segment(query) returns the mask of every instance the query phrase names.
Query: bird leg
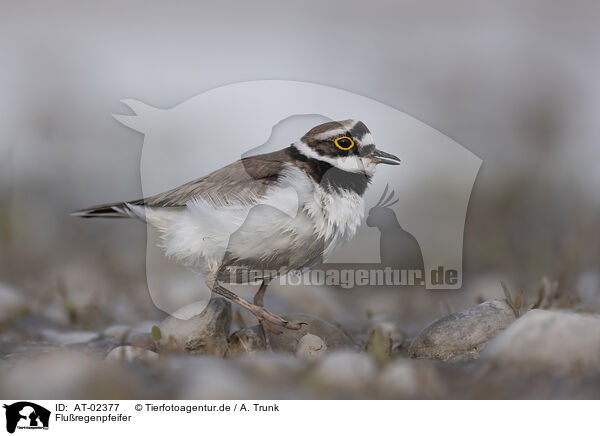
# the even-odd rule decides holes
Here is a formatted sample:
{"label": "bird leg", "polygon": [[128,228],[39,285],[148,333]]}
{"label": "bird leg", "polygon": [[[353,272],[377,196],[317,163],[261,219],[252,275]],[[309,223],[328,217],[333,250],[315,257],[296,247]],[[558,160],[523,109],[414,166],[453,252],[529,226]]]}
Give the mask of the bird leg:
{"label": "bird leg", "polygon": [[[299,330],[304,323],[296,323],[290,322],[272,313],[260,306],[253,304],[218,284],[216,280],[207,279],[207,284],[212,291],[236,303],[250,311],[261,323],[265,322],[268,326],[267,328],[271,331],[279,333],[274,326],[295,330]],[[264,295],[264,290],[262,292]]]}
{"label": "bird leg", "polygon": [[269,281],[268,279],[263,279],[259,288],[253,299],[254,304],[258,306],[263,307],[264,305],[264,297]]}
{"label": "bird leg", "polygon": [[[264,296],[269,280],[267,279],[263,279],[259,288],[253,299],[254,304],[260,307],[264,307]],[[260,329],[263,335],[265,343],[265,350],[272,351],[271,345],[267,334],[266,330],[269,330],[274,333],[280,333],[277,331],[273,331],[271,327],[263,320],[259,319]]]}

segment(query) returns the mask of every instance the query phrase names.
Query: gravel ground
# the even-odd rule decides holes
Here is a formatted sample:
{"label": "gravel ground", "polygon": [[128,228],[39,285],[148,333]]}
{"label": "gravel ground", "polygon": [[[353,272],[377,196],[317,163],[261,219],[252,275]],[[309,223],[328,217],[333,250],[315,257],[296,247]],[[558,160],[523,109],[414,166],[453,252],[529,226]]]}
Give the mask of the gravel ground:
{"label": "gravel ground", "polygon": [[305,323],[299,331],[286,330],[280,334],[267,333],[272,350],[266,350],[263,334],[257,325],[247,325],[237,309],[221,298],[213,298],[205,311],[185,322],[172,318],[149,320],[132,325],[119,324],[93,329],[75,329],[72,324],[29,310],[22,296],[13,289],[4,286],[0,288],[2,326],[0,337],[0,396],[7,398],[112,399],[116,398],[193,399],[247,399],[378,398],[386,399],[523,398],[600,398],[600,317],[576,307],[557,308],[549,285],[540,299],[526,307],[518,296],[489,300],[416,327],[403,325],[402,319],[381,315],[330,322],[313,316],[297,313],[284,316]]}

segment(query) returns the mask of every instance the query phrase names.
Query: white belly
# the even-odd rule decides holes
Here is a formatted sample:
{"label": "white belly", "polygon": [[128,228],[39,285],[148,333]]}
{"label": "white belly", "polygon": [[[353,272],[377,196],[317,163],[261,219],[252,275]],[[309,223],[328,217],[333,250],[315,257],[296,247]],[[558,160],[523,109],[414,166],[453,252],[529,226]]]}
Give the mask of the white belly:
{"label": "white belly", "polygon": [[363,217],[364,211],[362,197],[354,192],[345,191],[341,194],[328,194],[303,172],[293,167],[288,167],[280,183],[269,190],[265,198],[253,204],[233,204],[218,208],[206,201],[199,199],[165,219],[159,210],[154,210],[162,219],[147,217],[150,223],[162,224],[162,229],[157,225],[161,233],[166,254],[181,263],[195,270],[205,273],[214,272],[224,263],[250,269],[283,269],[288,271],[309,266],[322,260],[347,240],[353,237]]}

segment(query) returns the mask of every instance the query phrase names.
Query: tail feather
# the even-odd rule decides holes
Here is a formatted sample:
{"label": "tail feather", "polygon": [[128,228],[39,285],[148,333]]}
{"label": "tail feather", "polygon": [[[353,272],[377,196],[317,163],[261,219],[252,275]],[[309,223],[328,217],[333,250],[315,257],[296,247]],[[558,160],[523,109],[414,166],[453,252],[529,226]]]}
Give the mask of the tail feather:
{"label": "tail feather", "polygon": [[115,203],[95,206],[79,210],[72,213],[69,215],[84,218],[140,218],[139,214],[136,214],[133,209],[137,208],[126,202],[119,203]]}

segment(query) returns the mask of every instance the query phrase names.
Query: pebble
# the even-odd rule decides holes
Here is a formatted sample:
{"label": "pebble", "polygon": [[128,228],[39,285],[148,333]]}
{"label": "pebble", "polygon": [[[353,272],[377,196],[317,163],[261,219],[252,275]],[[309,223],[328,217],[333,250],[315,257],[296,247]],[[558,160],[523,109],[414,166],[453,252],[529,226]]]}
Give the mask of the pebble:
{"label": "pebble", "polygon": [[135,385],[130,373],[120,366],[110,365],[102,360],[69,351],[59,351],[55,350],[22,357],[11,366],[0,370],[0,391],[5,398],[32,398],[42,400],[80,398],[101,399],[132,398],[136,395],[144,398],[144,387]]}
{"label": "pebble", "polygon": [[266,386],[259,386],[255,384],[248,374],[241,370],[240,366],[229,360],[213,356],[172,355],[166,360],[172,379],[179,383],[177,397],[181,400],[195,400],[199,399],[214,400],[231,399],[235,400],[253,398],[259,398],[259,394],[265,391]]}
{"label": "pebble", "polygon": [[451,314],[436,321],[424,329],[413,341],[409,348],[408,353],[410,357],[443,360],[449,360],[461,355],[476,357],[487,342],[491,339],[501,330],[509,326],[515,319],[513,311],[505,300],[491,300],[462,311]]}
{"label": "pebble", "polygon": [[411,359],[402,358],[395,360],[385,367],[382,372],[378,375],[376,383],[377,388],[381,396],[385,398],[396,399],[438,398],[444,394],[444,384],[435,367],[429,362],[418,362]]}
{"label": "pebble", "polygon": [[167,317],[159,326],[160,338],[155,339],[158,352],[182,352],[194,354],[211,354],[219,356],[223,356],[227,348],[227,341],[232,319],[231,303],[223,298],[213,298],[204,311],[188,320],[182,320],[172,316]]}
{"label": "pebble", "polygon": [[297,346],[295,354],[300,359],[309,362],[313,362],[319,359],[327,350],[327,346],[323,340],[319,337],[315,335],[309,334],[305,334],[300,340]]}
{"label": "pebble", "polygon": [[373,359],[367,354],[349,350],[337,350],[326,354],[323,358],[319,360],[312,374],[313,379],[318,386],[327,391],[332,391],[332,390],[356,393],[367,388],[375,376],[377,369],[376,365]]}
{"label": "pebble", "polygon": [[129,362],[138,361],[147,362],[154,361],[159,359],[159,355],[152,351],[148,350],[144,348],[133,346],[121,346],[116,348],[115,348],[106,356],[105,360],[110,361]]}
{"label": "pebble", "polygon": [[528,312],[520,318],[488,344],[482,355],[485,360],[498,366],[514,368],[526,372],[547,371],[558,374],[581,373],[597,373],[600,369],[600,317],[592,315],[580,314],[569,312],[557,312],[536,309]]}
{"label": "pebble", "polygon": [[0,322],[9,320],[19,315],[25,311],[27,307],[25,300],[19,292],[12,288],[4,284],[0,284]]}
{"label": "pebble", "polygon": [[303,374],[306,368],[304,363],[288,353],[280,353],[274,352],[272,353],[261,353],[249,356],[244,356],[236,360],[236,364],[240,366],[249,377],[259,380],[263,382],[267,381],[273,383],[285,383],[296,379]]}
{"label": "pebble", "polygon": [[97,338],[88,342],[72,344],[67,347],[71,350],[78,351],[90,356],[94,356],[102,359],[112,350],[117,347],[121,344],[119,340],[113,337],[101,336]]}
{"label": "pebble", "polygon": [[43,339],[51,343],[61,345],[70,345],[90,342],[100,337],[100,334],[96,332],[86,331],[60,331],[48,329],[41,330],[41,334]]}

